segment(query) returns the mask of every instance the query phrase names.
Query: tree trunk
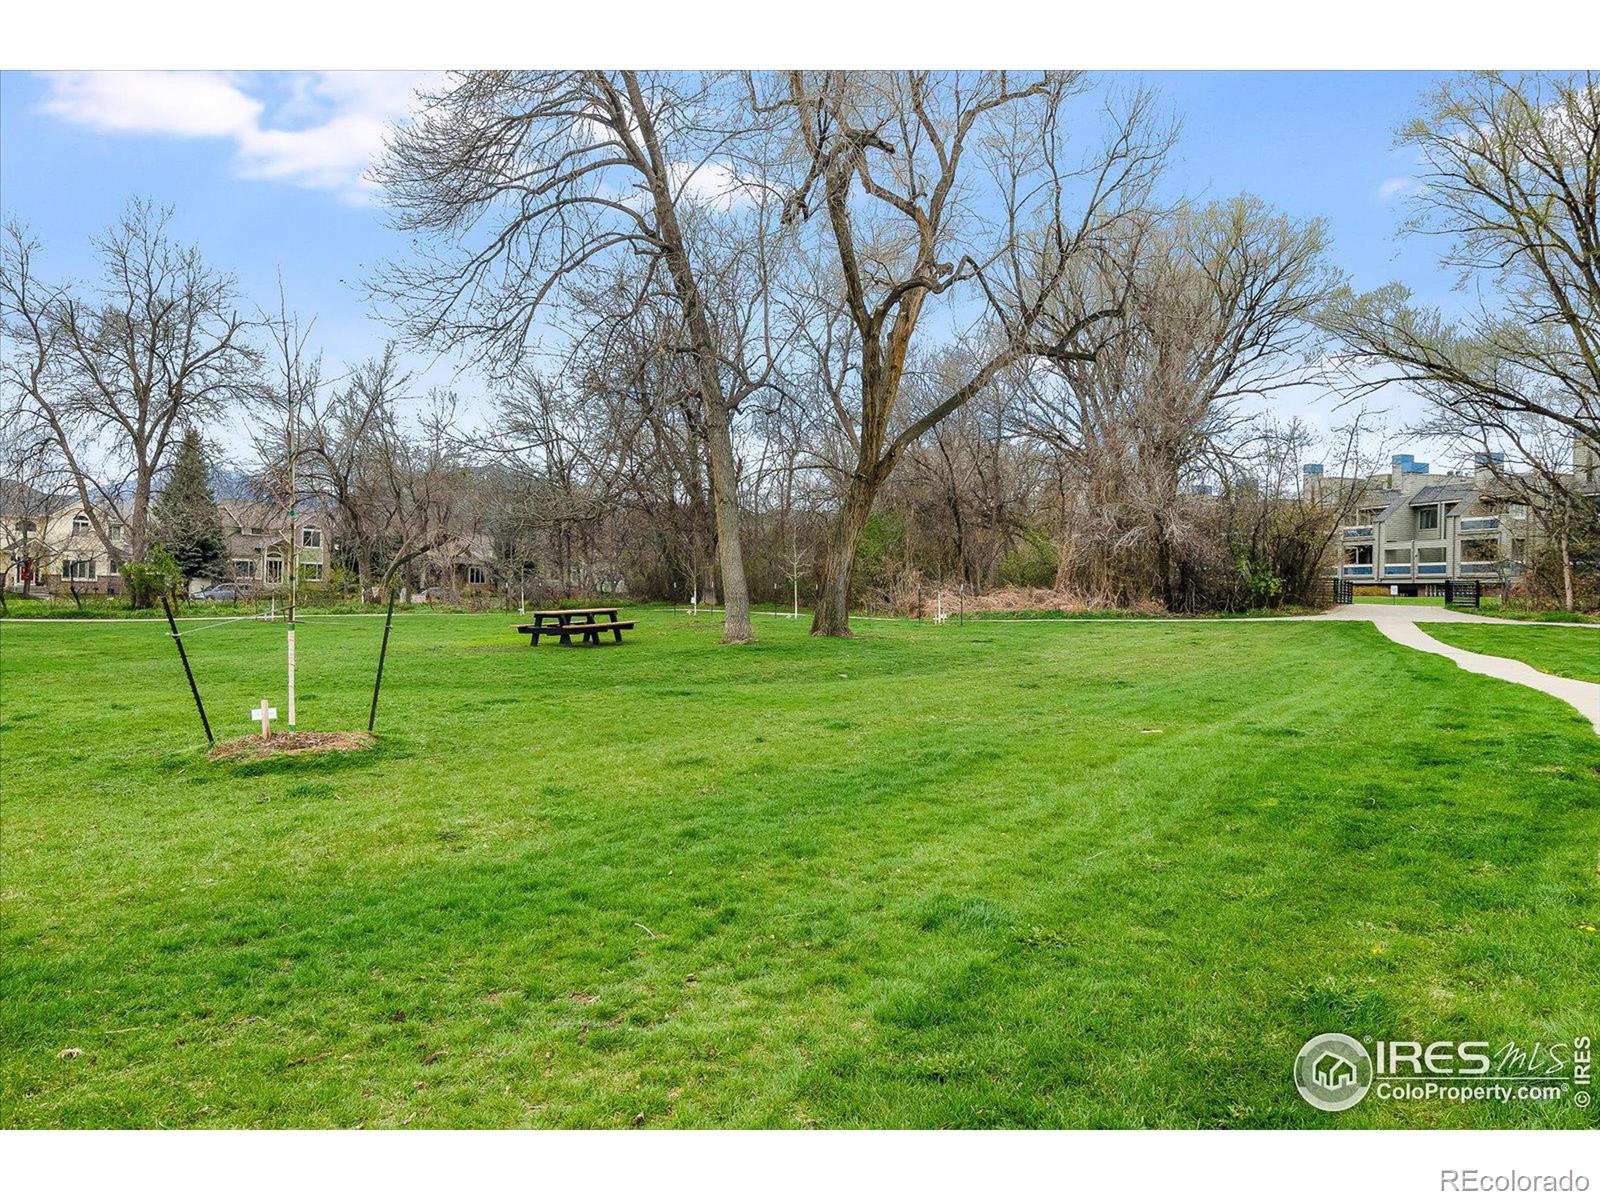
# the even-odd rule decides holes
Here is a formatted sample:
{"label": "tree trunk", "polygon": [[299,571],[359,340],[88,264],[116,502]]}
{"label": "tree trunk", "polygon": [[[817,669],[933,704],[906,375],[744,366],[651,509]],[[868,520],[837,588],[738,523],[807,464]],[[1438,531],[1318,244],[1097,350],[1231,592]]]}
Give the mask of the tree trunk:
{"label": "tree trunk", "polygon": [[811,632],[814,636],[849,637],[849,599],[857,550],[875,498],[876,486],[859,474],[852,478],[841,508],[831,527],[821,571]]}
{"label": "tree trunk", "polygon": [[725,611],[722,643],[727,644],[746,644],[755,640],[751,623],[749,599],[742,555],[736,475],[728,413],[719,411],[709,414],[708,444],[717,538],[717,550],[722,579],[722,595]]}
{"label": "tree trunk", "polygon": [[1575,600],[1569,537],[1567,524],[1564,522],[1559,542],[1559,551],[1561,559],[1564,605],[1566,611],[1573,611],[1575,607]]}
{"label": "tree trunk", "polygon": [[662,153],[653,117],[634,72],[623,72],[628,98],[649,157],[647,176],[652,194],[664,257],[682,307],[699,377],[701,403],[706,423],[713,507],[716,522],[725,614],[723,644],[746,644],[754,641],[742,555],[736,472],[730,427],[734,405],[729,405],[719,374],[718,347],[679,223],[668,158]]}

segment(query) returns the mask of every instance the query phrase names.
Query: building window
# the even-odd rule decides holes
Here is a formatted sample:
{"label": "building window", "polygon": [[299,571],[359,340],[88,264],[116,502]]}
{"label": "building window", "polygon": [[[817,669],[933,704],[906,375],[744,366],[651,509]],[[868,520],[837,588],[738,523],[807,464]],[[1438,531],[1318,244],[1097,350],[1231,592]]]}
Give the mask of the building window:
{"label": "building window", "polygon": [[465,567],[466,580],[467,584],[471,585],[482,584],[486,583],[486,575],[483,567],[479,565],[469,565]]}
{"label": "building window", "polygon": [[305,563],[300,566],[301,577],[307,581],[320,581],[322,578],[322,567],[320,563]]}
{"label": "building window", "polygon": [[234,578],[241,580],[253,580],[256,576],[256,563],[252,560],[242,560],[233,560],[232,566]]}
{"label": "building window", "polygon": [[96,579],[96,573],[95,558],[62,560],[62,579],[77,581],[91,581]]}
{"label": "building window", "polygon": [[1402,548],[1386,548],[1384,552],[1384,561],[1386,565],[1410,564],[1411,560],[1411,551],[1409,547]]}
{"label": "building window", "polygon": [[71,527],[73,535],[80,534],[90,530],[90,520],[86,514],[81,512],[73,518]]}
{"label": "building window", "polygon": [[1446,561],[1446,548],[1442,546],[1436,547],[1419,547],[1417,551],[1417,559],[1419,563],[1442,563]]}
{"label": "building window", "polygon": [[108,524],[108,535],[114,538],[122,535],[124,527],[121,522],[113,521]]}
{"label": "building window", "polygon": [[268,583],[281,583],[283,576],[283,559],[279,557],[270,557],[266,559],[265,570],[265,578]]}
{"label": "building window", "polygon": [[1436,530],[1439,525],[1439,510],[1435,505],[1418,509],[1418,530]]}
{"label": "building window", "polygon": [[322,533],[320,529],[312,528],[306,528],[301,531],[301,546],[308,548],[320,548],[322,544]]}

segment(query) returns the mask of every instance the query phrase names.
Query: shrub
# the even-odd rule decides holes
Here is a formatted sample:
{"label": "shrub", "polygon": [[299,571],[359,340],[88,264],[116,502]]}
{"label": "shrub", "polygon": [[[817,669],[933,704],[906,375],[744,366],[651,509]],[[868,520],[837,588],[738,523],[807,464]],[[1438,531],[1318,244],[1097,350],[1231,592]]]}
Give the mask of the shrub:
{"label": "shrub", "polygon": [[1006,587],[1047,589],[1054,587],[1059,567],[1059,552],[1054,542],[1044,534],[1036,531],[1028,531],[1020,542],[1005,554],[998,565],[999,580]]}
{"label": "shrub", "polygon": [[129,603],[134,609],[148,607],[160,596],[176,597],[183,584],[183,573],[175,557],[167,547],[159,544],[151,548],[146,561],[125,563],[121,569],[121,575],[127,587]]}

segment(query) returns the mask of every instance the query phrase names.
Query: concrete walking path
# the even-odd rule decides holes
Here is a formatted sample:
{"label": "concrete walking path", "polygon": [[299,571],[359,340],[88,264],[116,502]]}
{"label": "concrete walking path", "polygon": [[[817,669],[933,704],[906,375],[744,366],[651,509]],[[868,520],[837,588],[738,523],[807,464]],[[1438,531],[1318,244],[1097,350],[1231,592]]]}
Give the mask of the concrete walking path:
{"label": "concrete walking path", "polygon": [[[1570,704],[1593,725],[1600,735],[1600,684],[1543,673],[1521,661],[1467,651],[1439,641],[1418,628],[1418,623],[1462,623],[1530,626],[1528,622],[1492,618],[1456,610],[1421,606],[1355,604],[1338,606],[1324,614],[1290,620],[1370,620],[1387,638],[1403,646],[1447,657],[1465,670],[1533,688]],[[1600,653],[1600,628],[1565,623],[1564,628],[1596,628],[1598,657]]]}

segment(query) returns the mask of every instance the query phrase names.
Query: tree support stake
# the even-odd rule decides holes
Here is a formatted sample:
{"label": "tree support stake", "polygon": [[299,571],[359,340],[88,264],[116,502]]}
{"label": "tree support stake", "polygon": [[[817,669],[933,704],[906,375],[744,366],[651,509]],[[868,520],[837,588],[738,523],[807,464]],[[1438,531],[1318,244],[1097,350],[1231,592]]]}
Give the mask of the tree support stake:
{"label": "tree support stake", "polygon": [[215,742],[203,705],[183,644],[181,635],[177,628],[167,597],[163,593],[161,603],[179,654],[182,665],[196,705],[209,744],[214,746]]}

